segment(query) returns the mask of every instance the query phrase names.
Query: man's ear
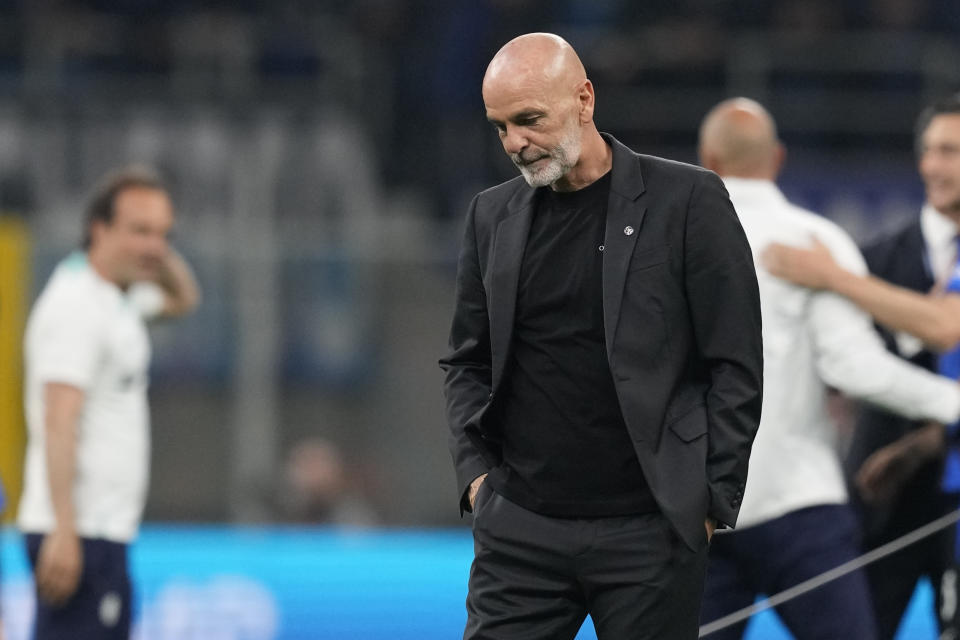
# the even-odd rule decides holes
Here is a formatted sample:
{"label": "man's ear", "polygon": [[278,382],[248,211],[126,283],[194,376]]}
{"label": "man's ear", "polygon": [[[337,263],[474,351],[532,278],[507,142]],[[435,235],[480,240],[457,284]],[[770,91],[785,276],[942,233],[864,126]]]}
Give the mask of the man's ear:
{"label": "man's ear", "polygon": [[716,154],[701,146],[698,151],[699,160],[702,167],[718,174],[722,175],[721,169],[722,169],[720,160]]}
{"label": "man's ear", "polygon": [[775,170],[773,180],[781,171],[786,163],[787,155],[787,151],[785,147],[782,143],[778,143],[775,151],[774,164]]}
{"label": "man's ear", "polygon": [[595,103],[595,98],[594,89],[590,80],[586,78],[580,86],[577,91],[578,110],[579,120],[581,124],[588,124],[593,118]]}

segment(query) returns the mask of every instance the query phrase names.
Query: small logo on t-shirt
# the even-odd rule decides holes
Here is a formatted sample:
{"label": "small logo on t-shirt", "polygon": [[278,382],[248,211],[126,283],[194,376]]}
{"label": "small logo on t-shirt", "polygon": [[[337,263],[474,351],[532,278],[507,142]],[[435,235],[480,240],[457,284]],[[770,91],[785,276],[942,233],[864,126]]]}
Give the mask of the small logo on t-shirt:
{"label": "small logo on t-shirt", "polygon": [[122,600],[118,593],[111,591],[104,595],[100,602],[99,611],[99,616],[101,624],[105,627],[115,627],[119,621],[122,607]]}

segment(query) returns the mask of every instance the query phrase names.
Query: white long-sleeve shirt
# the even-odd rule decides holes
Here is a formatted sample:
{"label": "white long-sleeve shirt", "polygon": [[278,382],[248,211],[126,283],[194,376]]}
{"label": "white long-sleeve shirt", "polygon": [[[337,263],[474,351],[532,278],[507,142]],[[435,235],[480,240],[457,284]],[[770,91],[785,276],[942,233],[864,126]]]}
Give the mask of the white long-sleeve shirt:
{"label": "white long-sleeve shirt", "polygon": [[748,477],[737,528],[759,524],[804,507],[847,502],[847,492],[836,448],[836,428],[826,410],[827,387],[833,387],[846,394],[910,418],[950,422],[960,417],[960,384],[913,366],[886,351],[868,315],[840,295],[798,287],[773,276],[763,268],[760,255],[771,242],[810,247],[813,236],[827,246],[837,263],[851,272],[867,274],[866,264],[852,239],[834,223],[789,203],[772,181],[728,178],[724,180],[754,253],[761,299],[764,349],[764,393],[762,419],[752,450]]}

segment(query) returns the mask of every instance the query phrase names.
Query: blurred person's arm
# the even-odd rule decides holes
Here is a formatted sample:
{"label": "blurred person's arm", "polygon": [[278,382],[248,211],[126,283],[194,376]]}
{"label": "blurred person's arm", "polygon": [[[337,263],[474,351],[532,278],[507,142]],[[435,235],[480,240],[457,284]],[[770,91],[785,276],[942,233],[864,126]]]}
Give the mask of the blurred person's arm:
{"label": "blurred person's arm", "polygon": [[480,262],[476,224],[477,196],[470,205],[458,261],[455,307],[449,337],[449,352],[439,362],[446,374],[444,389],[448,425],[450,430],[448,441],[455,468],[461,512],[472,511],[476,494],[488,471],[494,466],[497,453],[478,431],[478,426],[472,422],[473,418],[493,401],[492,376],[492,360],[487,299]]}
{"label": "blurred person's arm", "polygon": [[888,503],[894,499],[905,482],[924,464],[943,455],[946,449],[946,431],[943,425],[936,423],[929,423],[906,434],[894,442],[879,449],[870,455],[861,466],[855,477],[855,484],[862,498],[869,504]]}
{"label": "blurred person's arm", "polygon": [[771,245],[763,254],[764,264],[772,274],[802,286],[831,291],[845,297],[872,316],[878,323],[892,330],[908,333],[918,338],[931,349],[939,352],[950,350],[960,342],[960,296],[955,294],[927,295],[893,285],[871,275],[854,273],[838,265],[827,248],[815,239],[814,249],[804,249],[778,244]]}
{"label": "blurred person's arm", "polygon": [[199,305],[201,298],[200,288],[192,270],[181,254],[171,247],[165,256],[158,272],[156,281],[148,281],[138,282],[131,286],[127,296],[145,319],[175,318],[187,315]]}
{"label": "blurred person's arm", "polygon": [[192,270],[181,254],[171,247],[167,253],[161,267],[157,282],[164,293],[164,303],[161,315],[168,317],[176,317],[183,316],[191,312],[199,305],[201,298],[201,293],[199,285]]}
{"label": "blurred person's arm", "polygon": [[[887,351],[875,330],[870,316],[844,296],[825,290],[812,293],[807,311],[808,324],[813,342],[818,374],[824,382],[848,395],[908,418],[953,423],[960,415],[960,386],[956,382],[913,365]],[[855,276],[866,276],[867,268],[862,256],[853,241],[837,227],[825,224],[817,235],[826,242],[839,267]]]}
{"label": "blurred person's arm", "polygon": [[77,432],[85,395],[83,390],[69,384],[49,383],[44,386],[45,426],[45,448],[50,496],[55,519],[54,529],[44,536],[39,552],[36,569],[36,581],[39,596],[53,606],[65,603],[75,593],[81,573],[83,562],[81,543],[75,527],[75,509],[73,501],[73,488],[76,472],[76,454]]}
{"label": "blurred person's arm", "polygon": [[702,379],[708,384],[703,396],[706,422],[707,453],[704,461],[708,498],[705,526],[708,540],[718,524],[732,529],[736,524],[747,479],[750,453],[760,422],[763,385],[763,354],[760,298],[756,268],[749,243],[724,184],[714,173],[705,172],[694,186],[686,208],[682,272],[682,284],[686,295],[690,329],[696,357],[702,364]]}

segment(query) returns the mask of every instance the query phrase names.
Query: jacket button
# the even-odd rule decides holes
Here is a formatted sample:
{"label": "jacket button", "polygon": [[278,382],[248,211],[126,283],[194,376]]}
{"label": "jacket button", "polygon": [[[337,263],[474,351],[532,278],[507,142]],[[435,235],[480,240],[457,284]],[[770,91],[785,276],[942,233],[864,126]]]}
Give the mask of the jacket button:
{"label": "jacket button", "polygon": [[492,401],[494,397],[494,393],[492,392],[490,392],[488,396],[488,400]]}

